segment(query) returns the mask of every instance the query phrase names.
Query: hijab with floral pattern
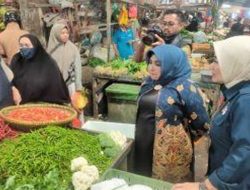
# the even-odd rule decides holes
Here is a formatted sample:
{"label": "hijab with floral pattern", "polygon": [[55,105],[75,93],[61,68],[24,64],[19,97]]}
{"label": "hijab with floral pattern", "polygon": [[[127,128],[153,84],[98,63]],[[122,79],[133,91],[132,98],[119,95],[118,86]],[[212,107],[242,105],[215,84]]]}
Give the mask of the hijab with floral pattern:
{"label": "hijab with floral pattern", "polygon": [[164,86],[173,81],[179,79],[184,78],[182,79],[187,79],[191,77],[191,68],[186,55],[184,51],[181,49],[173,45],[163,44],[164,45],[157,46],[154,48],[148,51],[146,55],[146,60],[148,64],[152,55],[155,55],[160,63],[161,67],[161,75],[158,81],[153,80],[149,77],[147,78],[142,86],[140,94],[150,89],[154,88],[154,86],[159,85]]}

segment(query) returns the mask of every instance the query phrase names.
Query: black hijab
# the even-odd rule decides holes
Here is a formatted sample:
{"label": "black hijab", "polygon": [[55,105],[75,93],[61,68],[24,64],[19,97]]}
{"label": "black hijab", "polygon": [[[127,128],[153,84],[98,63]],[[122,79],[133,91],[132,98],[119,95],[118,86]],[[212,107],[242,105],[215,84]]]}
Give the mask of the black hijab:
{"label": "black hijab", "polygon": [[[11,85],[6,75],[6,74],[3,69],[1,63],[0,66],[0,109],[2,109],[4,107],[9,106],[14,104],[13,100],[12,95]],[[4,62],[3,64],[5,64]]]}
{"label": "black hijab", "polygon": [[51,57],[45,50],[38,39],[38,38],[30,34],[25,34],[19,38],[19,40],[24,37],[29,38],[35,49],[34,57],[27,59],[23,58],[20,53],[15,54],[11,62],[11,68],[14,74],[13,84],[20,92],[22,99],[21,103],[36,102],[45,102],[62,104],[65,103],[69,103],[70,101],[68,90],[57,65],[55,61]]}

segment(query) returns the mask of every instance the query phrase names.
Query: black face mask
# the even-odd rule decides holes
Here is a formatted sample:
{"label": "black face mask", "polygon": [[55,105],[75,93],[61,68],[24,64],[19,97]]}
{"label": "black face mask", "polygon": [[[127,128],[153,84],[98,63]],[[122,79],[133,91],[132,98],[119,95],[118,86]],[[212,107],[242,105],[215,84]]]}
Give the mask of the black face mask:
{"label": "black face mask", "polygon": [[29,59],[33,58],[33,57],[35,53],[35,48],[21,48],[20,51],[21,56],[26,59]]}

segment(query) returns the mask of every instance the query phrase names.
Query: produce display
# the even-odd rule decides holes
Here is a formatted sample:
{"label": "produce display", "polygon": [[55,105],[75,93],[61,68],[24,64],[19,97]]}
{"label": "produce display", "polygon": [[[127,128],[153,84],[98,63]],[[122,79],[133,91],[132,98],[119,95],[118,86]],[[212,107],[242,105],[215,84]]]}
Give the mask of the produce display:
{"label": "produce display", "polygon": [[202,70],[209,70],[209,64],[208,59],[204,56],[195,56],[195,54],[192,54],[191,60],[190,60],[192,68],[192,71],[195,72],[200,72]]}
{"label": "produce display", "polygon": [[5,108],[1,110],[0,115],[0,117],[4,119],[6,121],[12,124],[21,125],[37,126],[41,125],[58,124],[62,124],[67,123],[73,120],[76,116],[76,111],[70,107],[57,105],[49,104],[26,104],[28,105],[14,106],[10,106]]}
{"label": "produce display", "polygon": [[72,178],[72,183],[74,187],[74,190],[85,190],[89,189],[92,184],[97,180],[99,179],[99,172],[97,167],[93,165],[89,165],[87,160],[83,157],[79,157],[74,159],[71,161],[71,171],[74,172]]}
{"label": "produce display", "polygon": [[109,133],[103,133],[98,135],[98,137],[100,144],[103,149],[104,154],[109,157],[113,158],[117,156],[121,151],[125,145],[127,141],[127,140],[126,136],[122,134],[118,131],[112,131]]}
{"label": "produce display", "polygon": [[6,138],[14,138],[18,136],[18,132],[17,132],[9,127],[9,125],[5,124],[3,120],[0,118],[0,141],[4,140]]}
{"label": "produce display", "polygon": [[89,57],[88,64],[88,65],[94,68],[97,66],[103,65],[107,63],[106,62],[99,58],[95,57],[91,57],[90,59]]}
{"label": "produce display", "polygon": [[25,134],[21,134],[18,138],[9,140],[8,138],[2,142],[0,148],[0,189],[12,190],[16,188],[34,190],[42,190],[46,189],[53,190],[68,190],[70,186],[73,190],[73,186],[71,185],[72,173],[71,169],[74,169],[70,161],[83,155],[89,164],[97,167],[100,174],[101,174],[112,164],[112,159],[104,155],[97,136],[88,134],[87,132],[54,126],[50,126]]}
{"label": "produce display", "polygon": [[128,60],[116,59],[102,66],[98,66],[95,68],[95,72],[99,74],[104,75],[116,77],[130,77],[134,79],[140,80],[146,78],[144,77],[148,76],[147,68],[147,64],[145,62],[139,63],[136,62],[132,60]]}

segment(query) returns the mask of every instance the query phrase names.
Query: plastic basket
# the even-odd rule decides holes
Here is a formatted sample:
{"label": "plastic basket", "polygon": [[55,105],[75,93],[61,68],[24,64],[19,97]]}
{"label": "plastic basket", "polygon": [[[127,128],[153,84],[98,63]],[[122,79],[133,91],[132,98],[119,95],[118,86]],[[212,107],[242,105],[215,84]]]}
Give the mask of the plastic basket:
{"label": "plastic basket", "polygon": [[108,132],[115,131],[119,131],[127,137],[127,138],[134,139],[135,133],[135,126],[134,124],[124,123],[109,122],[99,121],[94,121],[88,120],[82,127],[82,129],[88,131],[97,133]]}
{"label": "plastic basket", "polygon": [[142,176],[127,172],[119,170],[113,169],[108,169],[101,178],[101,181],[110,180],[108,179],[117,178],[124,179],[129,185],[133,185],[138,184],[145,185],[152,188],[154,190],[171,190],[172,186],[172,184],[167,182],[162,181],[147,177]]}

